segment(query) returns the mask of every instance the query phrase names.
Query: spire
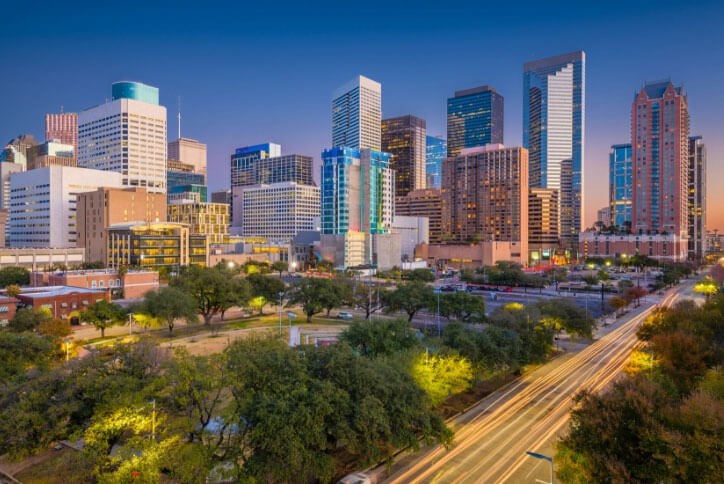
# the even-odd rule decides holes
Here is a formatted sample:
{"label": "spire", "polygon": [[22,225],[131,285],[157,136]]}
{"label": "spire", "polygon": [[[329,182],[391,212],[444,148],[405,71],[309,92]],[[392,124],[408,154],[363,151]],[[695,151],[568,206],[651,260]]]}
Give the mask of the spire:
{"label": "spire", "polygon": [[178,120],[178,139],[181,139],[181,105],[180,96],[178,96],[178,112],[177,116]]}

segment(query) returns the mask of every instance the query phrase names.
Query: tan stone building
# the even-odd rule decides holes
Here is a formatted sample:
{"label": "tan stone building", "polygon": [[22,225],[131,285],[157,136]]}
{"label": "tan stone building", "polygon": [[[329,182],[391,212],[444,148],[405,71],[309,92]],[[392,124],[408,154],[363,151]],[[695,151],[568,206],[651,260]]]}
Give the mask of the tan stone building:
{"label": "tan stone building", "polygon": [[166,195],[161,193],[150,193],[144,188],[139,187],[125,188],[111,188],[103,187],[95,191],[78,194],[77,203],[77,225],[78,231],[77,246],[86,248],[86,260],[96,262],[107,262],[107,228],[112,225],[121,223],[138,221],[152,223],[166,221]]}
{"label": "tan stone building", "polygon": [[526,261],[528,240],[528,150],[520,147],[507,148],[499,144],[491,144],[481,147],[463,149],[459,156],[447,158],[443,164],[442,188],[443,218],[443,233],[450,233],[453,239],[462,242],[517,242],[515,249],[520,251],[511,253],[511,259]]}
{"label": "tan stone building", "polygon": [[191,202],[193,203],[182,202],[180,203],[173,203],[168,205],[167,220],[171,222],[189,225],[191,234],[196,235],[205,235],[209,244],[222,243],[229,237],[229,205],[217,203]]}
{"label": "tan stone building", "polygon": [[528,228],[529,232],[528,240],[530,255],[530,263],[534,265],[552,259],[559,244],[559,201],[557,189],[539,188],[530,188],[528,204],[529,218]]}
{"label": "tan stone building", "polygon": [[429,241],[436,244],[442,240],[442,193],[440,189],[430,188],[410,191],[406,196],[396,197],[395,215],[418,217],[425,217],[429,219]]}

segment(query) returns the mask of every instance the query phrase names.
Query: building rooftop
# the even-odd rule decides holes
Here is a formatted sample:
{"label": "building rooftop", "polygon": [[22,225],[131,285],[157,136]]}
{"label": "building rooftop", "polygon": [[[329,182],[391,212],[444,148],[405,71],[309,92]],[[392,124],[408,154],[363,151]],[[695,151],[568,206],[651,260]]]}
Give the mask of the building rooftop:
{"label": "building rooftop", "polygon": [[675,90],[676,94],[681,95],[683,91],[682,92],[682,87],[674,87],[670,79],[662,80],[661,81],[647,82],[644,86],[642,90],[646,93],[647,97],[652,99],[657,98],[662,98],[667,88],[671,85]]}
{"label": "building rooftop", "polygon": [[455,91],[455,97],[460,97],[487,92],[491,92],[496,93],[495,88],[489,85],[485,85],[477,87],[459,91]]}
{"label": "building rooftop", "polygon": [[54,297],[76,293],[81,293],[104,294],[107,289],[100,289],[84,288],[68,286],[50,286],[46,287],[21,288],[21,292],[19,296],[25,297],[33,299],[38,298],[43,298]]}

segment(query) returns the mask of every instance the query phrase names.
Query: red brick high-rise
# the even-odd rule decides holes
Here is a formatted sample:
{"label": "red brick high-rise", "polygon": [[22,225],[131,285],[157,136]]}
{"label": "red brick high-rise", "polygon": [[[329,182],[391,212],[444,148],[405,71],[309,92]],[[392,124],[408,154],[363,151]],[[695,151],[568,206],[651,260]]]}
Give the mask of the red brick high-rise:
{"label": "red brick high-rise", "polygon": [[46,115],[46,124],[45,134],[46,140],[59,140],[61,143],[73,146],[73,153],[77,158],[78,132],[78,117],[77,113],[50,113]]}
{"label": "red brick high-rise", "polygon": [[657,233],[667,233],[686,238],[687,234],[687,212],[689,120],[687,97],[682,87],[675,87],[669,80],[647,84],[636,94],[631,111],[632,162],[633,174],[632,232],[636,234]]}

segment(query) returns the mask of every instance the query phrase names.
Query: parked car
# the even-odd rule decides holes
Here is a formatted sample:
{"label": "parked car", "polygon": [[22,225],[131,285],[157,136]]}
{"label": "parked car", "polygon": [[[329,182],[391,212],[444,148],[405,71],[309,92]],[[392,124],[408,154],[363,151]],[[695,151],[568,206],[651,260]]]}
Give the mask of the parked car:
{"label": "parked car", "polygon": [[337,484],[372,484],[372,480],[369,476],[364,473],[354,473],[346,476],[341,479]]}
{"label": "parked car", "polygon": [[351,313],[347,312],[338,312],[336,316],[337,318],[345,320],[350,320],[354,317],[353,316]]}

